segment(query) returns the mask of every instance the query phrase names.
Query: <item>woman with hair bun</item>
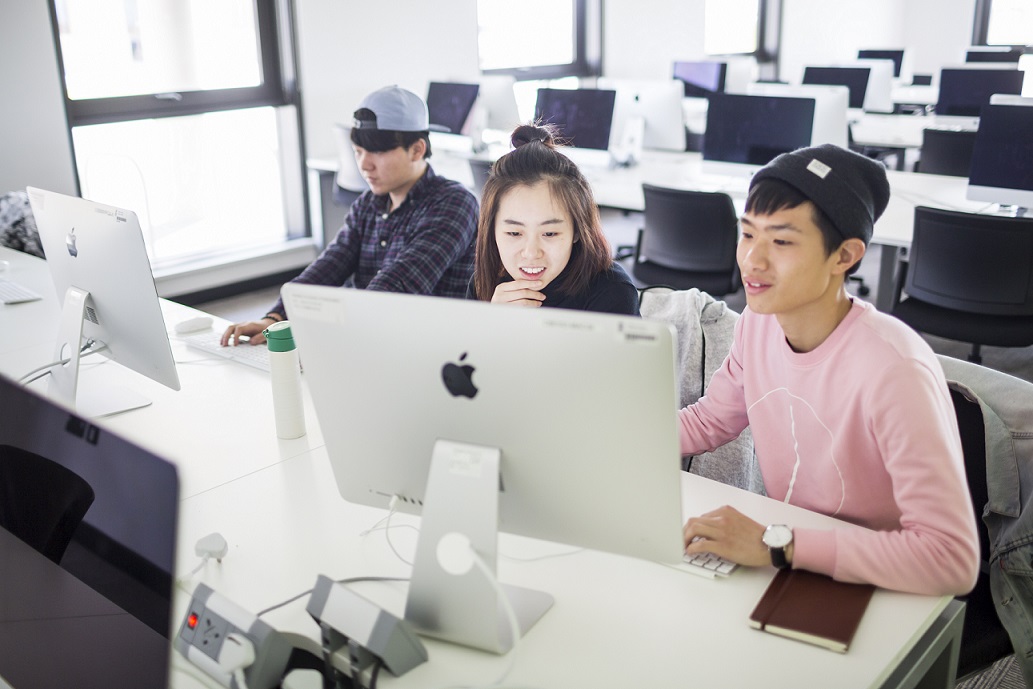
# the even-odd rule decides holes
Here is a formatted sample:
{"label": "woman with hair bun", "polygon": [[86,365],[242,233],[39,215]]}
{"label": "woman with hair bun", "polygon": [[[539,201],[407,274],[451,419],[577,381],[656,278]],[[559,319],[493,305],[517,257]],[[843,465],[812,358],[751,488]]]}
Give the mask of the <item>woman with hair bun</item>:
{"label": "woman with hair bun", "polygon": [[533,307],[543,306],[639,316],[637,289],[621,266],[613,261],[590,186],[578,167],[558,149],[553,129],[547,125],[521,125],[510,136],[514,149],[496,161],[483,189],[478,227],[474,276],[468,296],[479,300]]}

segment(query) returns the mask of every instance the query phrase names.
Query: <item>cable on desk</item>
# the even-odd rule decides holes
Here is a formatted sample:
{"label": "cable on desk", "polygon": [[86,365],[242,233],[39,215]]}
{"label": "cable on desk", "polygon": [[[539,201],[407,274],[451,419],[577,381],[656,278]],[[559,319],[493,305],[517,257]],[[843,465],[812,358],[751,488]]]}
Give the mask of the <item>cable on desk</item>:
{"label": "cable on desk", "polygon": [[[336,583],[347,584],[366,582],[408,582],[409,578],[368,576],[370,577],[358,577],[336,580]],[[260,617],[268,613],[285,606],[311,593],[313,589],[309,589],[286,600],[264,609],[256,613],[256,617]]]}
{"label": "cable on desk", "polygon": [[[71,357],[55,361],[36,368],[23,375],[19,380],[20,383],[26,386],[45,376],[50,374],[50,369],[71,362]],[[90,338],[80,349],[79,354],[80,358],[101,352],[107,349],[107,344],[102,344],[95,349],[91,349],[97,342]],[[34,377],[31,376],[38,373],[41,374]]]}

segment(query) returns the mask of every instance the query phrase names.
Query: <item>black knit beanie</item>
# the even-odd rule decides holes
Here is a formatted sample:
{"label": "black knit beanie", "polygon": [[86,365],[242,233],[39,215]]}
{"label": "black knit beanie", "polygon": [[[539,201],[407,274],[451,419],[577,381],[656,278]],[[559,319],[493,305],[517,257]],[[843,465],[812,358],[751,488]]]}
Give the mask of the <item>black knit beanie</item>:
{"label": "black knit beanie", "polygon": [[884,211],[891,195],[885,168],[882,164],[864,156],[831,144],[825,144],[817,147],[804,148],[779,155],[754,175],[750,184],[751,189],[761,180],[769,178],[781,180],[798,190],[827,215],[844,239],[857,237],[868,244],[872,236],[874,224]]}

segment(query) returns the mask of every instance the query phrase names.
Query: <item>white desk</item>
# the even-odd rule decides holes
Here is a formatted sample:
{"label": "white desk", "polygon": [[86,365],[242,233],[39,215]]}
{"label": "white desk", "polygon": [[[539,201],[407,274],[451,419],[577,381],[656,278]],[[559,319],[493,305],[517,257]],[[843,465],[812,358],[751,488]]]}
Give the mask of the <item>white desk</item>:
{"label": "white desk", "polygon": [[[877,590],[850,652],[843,655],[749,629],[746,618],[773,574],[772,568],[741,570],[725,581],[709,581],[658,564],[589,551],[502,535],[501,553],[521,559],[553,552],[561,556],[529,562],[503,558],[498,568],[503,581],[547,590],[557,602],[519,645],[511,681],[537,687],[691,686],[713,681],[723,686],[822,687],[951,686],[960,632],[960,606],[949,597],[926,597]],[[309,435],[294,441],[275,440],[267,375],[228,361],[180,365],[183,388],[179,393],[157,386],[111,362],[90,369],[151,395],[153,406],[100,421],[103,425],[167,456],[178,466],[183,485],[176,571],[183,577],[195,567],[194,542],[212,531],[222,532],[230,546],[223,563],[209,562],[189,583],[203,581],[247,609],[257,611],[309,589],[320,573],[336,578],[361,575],[406,576],[409,570],[388,549],[382,532],[361,537],[386,511],[346,503],[338,496],[311,403],[305,400]],[[11,336],[0,340],[0,371],[15,377],[49,360],[57,305],[50,297],[40,303],[0,306],[0,329]],[[430,661],[401,678],[381,674],[384,687],[434,687],[452,683],[484,683],[493,680],[510,660],[428,639]],[[815,525],[836,523],[829,518],[690,475],[682,475],[685,514],[696,514],[726,502],[759,520]],[[43,261],[2,249],[0,257],[12,261],[11,278],[50,294]],[[270,613],[266,619],[279,629],[316,636],[302,600]],[[403,609],[404,584],[358,584],[357,590],[397,614]],[[415,538],[410,529],[396,529],[391,538],[400,550],[410,552]],[[199,686],[192,673],[182,669],[173,674],[173,687]],[[190,599],[185,590],[177,592],[173,619],[178,624]],[[169,324],[191,309],[166,303]],[[204,358],[176,344],[177,360]],[[417,521],[400,515],[398,523]]]}

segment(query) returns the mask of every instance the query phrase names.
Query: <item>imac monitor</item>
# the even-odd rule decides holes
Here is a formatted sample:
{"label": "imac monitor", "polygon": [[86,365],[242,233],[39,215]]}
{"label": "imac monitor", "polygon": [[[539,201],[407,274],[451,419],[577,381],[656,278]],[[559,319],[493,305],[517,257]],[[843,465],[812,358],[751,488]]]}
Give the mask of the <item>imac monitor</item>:
{"label": "imac monitor", "polygon": [[809,66],[805,68],[802,84],[829,85],[839,85],[846,86],[849,90],[849,97],[848,108],[858,110],[864,108],[871,68],[866,66],[848,67],[820,66]]}
{"label": "imac monitor", "polygon": [[479,84],[430,82],[428,90],[427,103],[430,124],[432,130],[455,134],[462,134],[478,94]]}
{"label": "imac monitor", "polygon": [[846,148],[849,142],[848,129],[848,90],[846,86],[795,85],[771,83],[754,83],[747,88],[748,95],[811,98],[815,100],[815,107],[810,145],[819,145],[827,143]]}
{"label": "imac monitor", "polygon": [[981,108],[990,102],[991,94],[1010,94],[1017,95],[1022,92],[1024,72],[1014,69],[958,69],[946,68],[941,70],[939,88],[939,94],[935,109],[937,115],[979,117]]}
{"label": "imac monitor", "polygon": [[609,89],[563,89],[539,88],[535,109],[535,119],[558,126],[560,136],[574,147],[602,150],[608,150],[610,138],[616,92]]}
{"label": "imac monitor", "polygon": [[[179,487],[176,468],[167,461],[78,416],[67,407],[0,376],[0,407],[5,411],[0,430],[0,554],[3,574],[0,604],[0,686],[58,689],[88,686],[163,688],[168,686],[169,660]],[[62,481],[90,487],[94,496],[78,525],[61,526],[63,551],[54,551],[49,535],[44,546],[22,526],[27,521],[35,526],[46,521],[37,510],[62,493],[58,487]],[[36,496],[33,500],[19,500],[6,490]]]}
{"label": "imac monitor", "polygon": [[1028,209],[1033,207],[1033,98],[999,97],[992,100],[990,104],[983,107],[973,149],[967,195],[969,199],[986,201]]}
{"label": "imac monitor", "polygon": [[1024,52],[1023,48],[1019,47],[1018,48],[1007,46],[972,46],[966,52],[965,63],[1018,63]]}
{"label": "imac monitor", "polygon": [[811,145],[816,100],[812,98],[797,98],[774,96],[716,94],[710,101],[702,152],[704,164],[708,171],[721,172],[727,164],[757,168],[768,163],[777,155]]}
{"label": "imac monitor", "polygon": [[[345,500],[385,508],[393,501],[402,510],[423,514],[405,617],[422,633],[501,653],[513,644],[492,587],[477,570],[451,575],[441,569],[436,553],[459,531],[494,568],[498,531],[664,562],[682,561],[679,441],[672,327],[657,321],[569,310],[505,308],[482,302],[334,288],[290,283],[283,292],[339,491]],[[524,630],[548,608],[551,598],[544,592],[509,588]],[[419,333],[419,346],[412,346],[412,333]]]}
{"label": "imac monitor", "polygon": [[81,380],[79,360],[82,347],[92,341],[105,356],[173,390],[180,390],[179,380],[137,215],[132,211],[31,187],[26,189],[58,298],[63,305],[54,359],[68,364],[52,367],[48,392],[88,416],[102,416],[148,405],[150,401],[134,390],[103,385],[103,367],[90,371],[89,380]]}
{"label": "imac monitor", "polygon": [[858,59],[885,59],[892,60],[893,64],[893,77],[898,79],[902,78],[902,71],[905,55],[905,49],[860,49],[857,54]]}
{"label": "imac monitor", "polygon": [[599,88],[616,90],[612,128],[611,142],[618,145],[633,129],[637,120],[642,126],[641,148],[683,152],[686,148],[686,133],[682,103],[683,99],[681,84],[675,80],[666,81],[626,80],[600,78],[598,82]]}
{"label": "imac monitor", "polygon": [[484,128],[502,131],[509,133],[521,123],[514,90],[515,80],[511,75],[483,75],[480,80],[480,84],[477,107],[484,112],[483,123]]}
{"label": "imac monitor", "polygon": [[673,65],[673,78],[683,83],[684,97],[692,97],[705,98],[716,92],[724,92],[727,69],[727,63],[711,61],[676,61]]}

